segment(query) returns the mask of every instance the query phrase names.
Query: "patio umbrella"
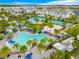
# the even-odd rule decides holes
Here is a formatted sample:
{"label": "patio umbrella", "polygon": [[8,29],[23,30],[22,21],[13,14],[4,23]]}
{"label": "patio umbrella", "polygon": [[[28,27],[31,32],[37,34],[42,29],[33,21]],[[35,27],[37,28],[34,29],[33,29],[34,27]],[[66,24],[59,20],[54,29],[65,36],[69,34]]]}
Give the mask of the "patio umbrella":
{"label": "patio umbrella", "polygon": [[14,43],[16,42],[12,40],[8,40],[8,43]]}
{"label": "patio umbrella", "polygon": [[28,53],[26,56],[27,59],[31,59],[32,55],[32,53]]}

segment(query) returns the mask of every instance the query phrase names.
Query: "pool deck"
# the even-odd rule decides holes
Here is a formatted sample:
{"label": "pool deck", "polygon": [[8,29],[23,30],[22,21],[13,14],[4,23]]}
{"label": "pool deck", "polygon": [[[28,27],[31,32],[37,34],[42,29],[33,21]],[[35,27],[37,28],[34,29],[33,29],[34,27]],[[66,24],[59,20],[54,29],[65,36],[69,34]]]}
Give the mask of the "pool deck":
{"label": "pool deck", "polygon": [[[50,59],[50,53],[53,53],[51,52],[56,50],[52,49],[49,49],[51,50],[41,52],[41,55],[40,53],[37,48],[38,47],[36,47],[32,48],[33,53],[32,58],[33,59],[43,59],[44,57],[48,57],[46,58]],[[22,54],[14,54],[16,53],[12,54],[11,53],[10,57],[4,59],[25,59],[24,55]],[[21,55],[21,58],[18,58],[18,55]]]}

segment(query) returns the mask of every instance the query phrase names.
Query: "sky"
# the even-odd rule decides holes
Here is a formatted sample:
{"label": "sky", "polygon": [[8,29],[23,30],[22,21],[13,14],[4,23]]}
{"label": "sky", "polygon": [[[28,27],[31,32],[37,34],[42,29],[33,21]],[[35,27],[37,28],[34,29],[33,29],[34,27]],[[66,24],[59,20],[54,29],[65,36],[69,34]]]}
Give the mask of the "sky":
{"label": "sky", "polygon": [[23,4],[21,5],[28,4],[32,4],[45,5],[79,5],[79,0],[0,0],[0,4],[14,4],[18,5],[16,4],[20,5]]}

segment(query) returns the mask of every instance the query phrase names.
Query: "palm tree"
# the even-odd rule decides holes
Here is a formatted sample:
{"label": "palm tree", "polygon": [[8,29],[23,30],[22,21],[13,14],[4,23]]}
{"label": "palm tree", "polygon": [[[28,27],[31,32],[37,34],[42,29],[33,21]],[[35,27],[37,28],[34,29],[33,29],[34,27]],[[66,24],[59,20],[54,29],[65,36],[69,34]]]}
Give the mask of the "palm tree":
{"label": "palm tree", "polygon": [[55,26],[50,22],[52,21],[48,21],[47,24],[47,26],[51,28]]}
{"label": "palm tree", "polygon": [[31,50],[32,46],[33,40],[28,40],[26,43],[28,47],[30,47]]}
{"label": "palm tree", "polygon": [[0,57],[6,57],[11,51],[11,49],[9,47],[5,46],[1,48],[0,51]]}
{"label": "palm tree", "polygon": [[78,35],[79,31],[79,25],[75,25],[72,27],[70,27],[65,30],[66,33],[68,33],[68,36],[73,37],[77,38],[75,37]]}
{"label": "palm tree", "polygon": [[37,33],[42,30],[39,29],[41,29],[45,26],[42,24],[35,24],[35,28],[37,31]]}
{"label": "palm tree", "polygon": [[37,45],[37,47],[40,52],[41,53],[45,48],[44,44],[41,43]]}
{"label": "palm tree", "polygon": [[32,29],[32,32],[34,32],[35,26],[36,25],[32,23],[28,23],[28,27]]}
{"label": "palm tree", "polygon": [[48,40],[47,38],[44,38],[39,41],[43,44],[46,44]]}
{"label": "palm tree", "polygon": [[66,51],[60,51],[58,50],[50,54],[50,59],[71,59],[71,55]]}
{"label": "palm tree", "polygon": [[60,30],[56,29],[54,29],[54,34],[56,35],[60,33]]}
{"label": "palm tree", "polygon": [[3,33],[0,33],[0,40],[2,40],[5,36]]}
{"label": "palm tree", "polygon": [[24,54],[24,57],[26,52],[27,52],[27,48],[24,44],[24,46],[20,46],[20,53]]}
{"label": "palm tree", "polygon": [[74,49],[79,47],[79,40],[75,40],[72,44],[74,48]]}
{"label": "palm tree", "polygon": [[50,56],[51,59],[66,59],[64,58],[65,56],[65,55],[63,51],[55,51],[57,52],[53,52]]}
{"label": "palm tree", "polygon": [[33,41],[32,44],[32,48],[36,46],[38,42],[38,40],[36,39],[31,40]]}
{"label": "palm tree", "polygon": [[6,30],[4,28],[0,28],[0,33],[4,32]]}
{"label": "palm tree", "polygon": [[54,42],[54,40],[52,39],[48,39],[49,44],[53,44]]}
{"label": "palm tree", "polygon": [[17,50],[18,50],[20,45],[17,43],[15,43],[13,47]]}
{"label": "palm tree", "polygon": [[9,25],[8,21],[4,20],[1,20],[0,23],[0,27],[6,28],[5,27],[9,26]]}
{"label": "palm tree", "polygon": [[65,59],[71,59],[71,54],[66,51],[65,52]]}

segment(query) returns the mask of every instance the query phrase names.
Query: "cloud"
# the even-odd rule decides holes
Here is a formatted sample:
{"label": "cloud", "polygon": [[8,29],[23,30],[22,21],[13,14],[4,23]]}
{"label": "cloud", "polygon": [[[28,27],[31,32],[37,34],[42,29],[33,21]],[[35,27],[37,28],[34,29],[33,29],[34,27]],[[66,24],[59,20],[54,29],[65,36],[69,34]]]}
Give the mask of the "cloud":
{"label": "cloud", "polygon": [[57,1],[51,2],[43,3],[40,5],[79,5],[79,4],[78,0],[67,0],[63,1]]}
{"label": "cloud", "polygon": [[22,5],[26,4],[30,4],[43,5],[79,5],[79,1],[77,0],[63,0],[61,1],[55,1],[43,3],[32,3],[20,2],[14,2],[11,4],[21,4]]}

